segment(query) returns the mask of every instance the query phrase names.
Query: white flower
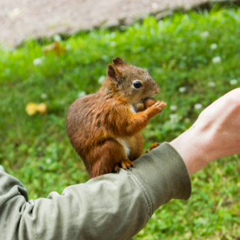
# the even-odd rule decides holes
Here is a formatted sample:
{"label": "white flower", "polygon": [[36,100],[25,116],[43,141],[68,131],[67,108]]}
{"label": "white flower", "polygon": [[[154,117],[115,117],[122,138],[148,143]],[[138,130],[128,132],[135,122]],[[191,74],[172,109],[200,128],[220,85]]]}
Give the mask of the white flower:
{"label": "white flower", "polygon": [[214,82],[210,82],[209,81],[208,86],[213,88],[216,87],[216,83]]}
{"label": "white flower", "polygon": [[61,42],[62,39],[60,35],[57,34],[53,36],[54,41],[57,42]]}
{"label": "white flower", "polygon": [[217,56],[213,58],[212,61],[214,64],[222,63],[220,62],[222,61],[220,56]]}
{"label": "white flower", "polygon": [[106,76],[101,76],[100,78],[99,76],[98,82],[99,84],[103,84],[105,82],[106,78]]}
{"label": "white flower", "polygon": [[47,164],[51,164],[52,163],[52,159],[51,158],[47,158],[46,161]]}
{"label": "white flower", "polygon": [[233,86],[238,84],[238,80],[237,79],[233,79],[229,81],[230,85],[232,85]]}
{"label": "white flower", "polygon": [[202,104],[198,103],[194,105],[194,109],[197,110],[201,110],[203,108]]}
{"label": "white flower", "polygon": [[170,114],[170,122],[173,124],[175,124],[179,122],[180,118],[178,114]]}
{"label": "white flower", "polygon": [[212,50],[216,50],[218,47],[219,46],[215,43],[214,43],[210,45],[210,49]]}
{"label": "white flower", "polygon": [[175,105],[171,105],[170,108],[171,111],[177,111],[177,106]]}
{"label": "white flower", "polygon": [[46,93],[42,93],[40,97],[41,97],[41,99],[45,100],[45,99],[49,98],[48,97]]}
{"label": "white flower", "polygon": [[187,91],[187,87],[180,87],[179,90],[180,93],[185,93]]}
{"label": "white flower", "polygon": [[208,38],[210,35],[211,34],[207,31],[203,32],[201,34],[202,39],[203,38]]}
{"label": "white flower", "polygon": [[37,66],[41,66],[42,65],[44,61],[44,57],[40,58],[37,58],[33,60],[33,65],[37,67]]}
{"label": "white flower", "polygon": [[116,45],[118,44],[114,41],[110,42],[109,41],[109,46],[114,47],[118,46]]}
{"label": "white flower", "polygon": [[82,91],[78,93],[78,98],[81,98],[86,96],[87,95],[86,92]]}

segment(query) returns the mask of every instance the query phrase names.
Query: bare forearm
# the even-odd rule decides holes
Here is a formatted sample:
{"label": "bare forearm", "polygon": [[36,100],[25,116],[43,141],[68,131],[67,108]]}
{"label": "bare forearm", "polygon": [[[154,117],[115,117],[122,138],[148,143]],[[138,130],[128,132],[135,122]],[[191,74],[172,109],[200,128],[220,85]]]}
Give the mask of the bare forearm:
{"label": "bare forearm", "polygon": [[171,146],[175,148],[175,149],[181,156],[187,168],[189,173],[191,176],[195,173],[201,170],[207,166],[209,162],[209,157],[210,157],[207,152],[203,145],[201,145],[199,141],[201,141],[201,137],[197,135],[193,129],[190,129],[172,141],[170,143]]}
{"label": "bare forearm", "polygon": [[190,174],[191,175],[201,170],[211,162],[225,157],[240,154],[240,91],[240,87],[224,95],[204,110],[191,128],[175,139],[170,143],[182,157]]}

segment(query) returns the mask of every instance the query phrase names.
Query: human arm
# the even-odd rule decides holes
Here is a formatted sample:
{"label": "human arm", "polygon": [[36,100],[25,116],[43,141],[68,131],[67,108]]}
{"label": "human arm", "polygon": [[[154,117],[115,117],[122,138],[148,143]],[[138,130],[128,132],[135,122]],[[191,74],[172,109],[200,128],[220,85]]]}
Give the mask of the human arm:
{"label": "human arm", "polygon": [[226,94],[213,103],[202,112],[197,120],[191,128],[175,139],[170,143],[182,157],[191,175],[203,169],[210,163],[221,158],[237,154],[240,154],[240,88],[237,88]]}
{"label": "human arm", "polygon": [[26,189],[15,179],[5,173],[0,172],[0,239],[125,239],[129,239],[144,227],[155,210],[173,198],[182,199],[189,199],[191,188],[188,171],[191,175],[205,167],[211,162],[220,158],[240,153],[240,104],[239,100],[240,94],[240,89],[236,89],[218,100],[207,108],[199,117],[194,126],[174,140],[169,144],[164,144],[145,155],[135,162],[135,167],[130,171],[121,170],[119,174],[108,174],[92,180],[84,184],[80,184],[67,188],[61,196],[53,192],[49,198],[41,199],[29,202]]}
{"label": "human arm", "polygon": [[0,172],[0,239],[17,239],[21,240],[54,239],[58,240],[65,239],[88,239],[105,239],[130,239],[145,226],[155,210],[173,198],[180,199],[189,199],[191,192],[191,185],[189,176],[186,168],[181,158],[178,154],[169,144],[165,143],[158,148],[143,156],[139,160],[135,161],[135,167],[129,171],[121,170],[119,174],[107,174],[91,180],[83,184],[79,184],[66,188],[62,195],[53,192],[48,198],[38,199],[34,201],[29,201],[27,191],[18,180],[3,172]]}

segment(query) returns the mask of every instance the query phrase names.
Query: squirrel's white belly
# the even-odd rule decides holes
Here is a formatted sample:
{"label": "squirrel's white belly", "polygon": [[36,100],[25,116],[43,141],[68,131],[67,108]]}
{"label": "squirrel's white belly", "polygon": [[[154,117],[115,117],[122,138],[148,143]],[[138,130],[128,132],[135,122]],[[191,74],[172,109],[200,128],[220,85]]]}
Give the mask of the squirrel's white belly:
{"label": "squirrel's white belly", "polygon": [[130,152],[130,148],[126,140],[125,140],[121,138],[117,138],[116,140],[123,146],[125,154],[128,156],[129,156]]}

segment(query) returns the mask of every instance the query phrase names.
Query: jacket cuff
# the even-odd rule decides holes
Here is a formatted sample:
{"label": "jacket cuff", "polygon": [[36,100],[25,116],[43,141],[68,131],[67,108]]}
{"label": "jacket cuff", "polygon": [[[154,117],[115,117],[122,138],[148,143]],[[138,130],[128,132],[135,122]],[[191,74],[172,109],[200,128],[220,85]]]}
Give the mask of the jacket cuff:
{"label": "jacket cuff", "polygon": [[183,160],[176,150],[168,143],[165,142],[155,149],[144,155],[138,160],[135,161],[135,167],[131,170],[137,178],[146,194],[146,198],[150,208],[150,214],[151,214],[162,205],[166,203],[172,199],[177,199],[188,200],[191,195],[191,180],[187,169]]}

